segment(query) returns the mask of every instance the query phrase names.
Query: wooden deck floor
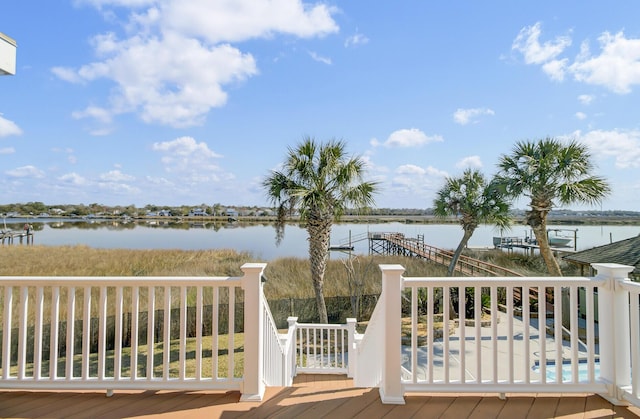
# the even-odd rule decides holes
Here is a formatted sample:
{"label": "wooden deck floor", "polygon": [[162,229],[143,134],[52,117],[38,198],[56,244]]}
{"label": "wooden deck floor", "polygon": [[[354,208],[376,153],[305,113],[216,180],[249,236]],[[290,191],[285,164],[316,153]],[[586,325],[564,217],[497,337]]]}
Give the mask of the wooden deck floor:
{"label": "wooden deck floor", "polygon": [[0,418],[131,418],[135,417],[190,418],[360,418],[372,419],[379,418],[504,418],[640,418],[640,409],[633,407],[621,407],[613,406],[597,395],[543,395],[529,394],[508,396],[506,400],[501,400],[494,394],[465,395],[419,394],[406,396],[406,405],[384,405],[380,401],[377,389],[353,388],[352,381],[341,376],[301,375],[296,378],[293,388],[268,388],[262,403],[239,402],[240,394],[236,392],[193,392],[171,391],[117,392],[108,399],[103,392],[58,392],[0,391]]}

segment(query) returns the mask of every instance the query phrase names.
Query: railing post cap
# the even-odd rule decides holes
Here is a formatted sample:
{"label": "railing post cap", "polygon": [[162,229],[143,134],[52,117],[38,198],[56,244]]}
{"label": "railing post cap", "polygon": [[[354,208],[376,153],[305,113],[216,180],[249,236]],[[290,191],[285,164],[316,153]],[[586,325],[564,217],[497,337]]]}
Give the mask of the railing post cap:
{"label": "railing post cap", "polygon": [[405,271],[405,269],[402,265],[398,264],[379,264],[379,267],[381,271],[386,272],[393,272],[397,271],[401,272],[401,273]]}
{"label": "railing post cap", "polygon": [[596,270],[598,274],[597,276],[604,276],[613,278],[618,279],[623,279],[627,278],[629,273],[636,269],[632,266],[625,265],[614,263],[592,263],[591,266]]}
{"label": "railing post cap", "polygon": [[262,270],[266,269],[267,263],[246,263],[242,265],[240,269],[244,272],[245,272],[253,270]]}

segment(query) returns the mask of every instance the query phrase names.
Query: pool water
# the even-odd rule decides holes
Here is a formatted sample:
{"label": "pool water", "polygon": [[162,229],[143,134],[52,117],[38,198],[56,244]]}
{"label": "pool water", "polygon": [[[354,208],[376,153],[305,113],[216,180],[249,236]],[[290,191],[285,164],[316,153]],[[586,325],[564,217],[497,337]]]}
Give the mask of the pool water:
{"label": "pool water", "polygon": [[[586,361],[582,361],[577,364],[578,370],[578,382],[589,382],[588,369],[588,364]],[[546,364],[546,382],[556,382],[557,370],[555,362],[550,362]],[[568,382],[572,381],[572,364],[568,362],[563,363],[561,368],[562,382]],[[600,366],[598,360],[594,364],[594,375],[596,379],[600,374]],[[533,371],[540,372],[540,367],[538,363],[533,367]]]}

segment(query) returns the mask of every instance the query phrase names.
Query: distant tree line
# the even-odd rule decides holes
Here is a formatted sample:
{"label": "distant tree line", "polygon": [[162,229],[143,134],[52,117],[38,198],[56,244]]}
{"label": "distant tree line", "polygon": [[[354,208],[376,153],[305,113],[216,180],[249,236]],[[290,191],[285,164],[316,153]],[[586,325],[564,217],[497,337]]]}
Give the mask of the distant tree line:
{"label": "distant tree line", "polygon": [[[0,217],[9,214],[15,214],[21,216],[37,216],[44,213],[54,216],[58,215],[67,216],[86,216],[92,214],[96,215],[137,217],[146,215],[148,213],[156,213],[162,210],[168,210],[175,216],[186,216],[193,208],[202,208],[211,216],[224,216],[226,209],[233,208],[238,211],[240,216],[257,216],[264,215],[264,211],[274,209],[257,206],[244,206],[224,205],[220,203],[210,204],[171,206],[148,204],[143,207],[137,207],[133,204],[124,206],[119,205],[113,206],[96,203],[88,204],[56,204],[52,205],[37,201],[38,202],[15,203],[0,205]],[[587,210],[554,209],[549,214],[550,218],[569,217],[640,217],[640,212],[627,210],[608,210],[602,211],[593,209]],[[370,208],[366,214],[373,216],[422,216],[429,217],[435,215],[434,208]],[[346,209],[344,215],[361,216],[363,212],[353,209]],[[511,215],[517,217],[524,215],[525,210],[517,209],[511,209]]]}

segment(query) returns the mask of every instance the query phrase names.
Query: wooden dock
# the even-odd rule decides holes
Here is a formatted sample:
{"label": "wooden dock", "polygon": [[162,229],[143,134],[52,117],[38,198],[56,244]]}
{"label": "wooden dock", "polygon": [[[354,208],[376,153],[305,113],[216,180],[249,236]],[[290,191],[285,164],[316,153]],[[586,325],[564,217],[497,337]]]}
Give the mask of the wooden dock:
{"label": "wooden dock", "polygon": [[31,231],[17,231],[9,230],[7,231],[0,231],[0,242],[4,245],[5,243],[9,244],[13,244],[18,240],[19,244],[22,244],[26,242],[26,244],[33,244],[34,237],[34,233]]}
{"label": "wooden dock", "polygon": [[[424,235],[419,235],[415,238],[408,238],[402,233],[369,233],[369,254],[397,255],[420,258],[448,266],[453,258],[454,251],[441,249],[424,243]],[[464,276],[521,277],[524,275],[506,268],[463,255],[460,255],[454,271]],[[521,289],[514,288],[514,301],[521,304]],[[538,290],[535,286],[529,289],[529,294],[534,300],[538,300]],[[554,307],[547,305],[548,310]]]}
{"label": "wooden dock", "polygon": [[[452,260],[454,252],[450,250],[441,249],[424,243],[424,235],[419,235],[415,238],[406,237],[403,233],[394,233],[374,232],[368,234],[370,254],[393,255],[397,255],[422,258],[431,261],[448,266]],[[456,266],[455,271],[463,275],[472,276],[522,276],[514,271],[473,258],[463,255],[461,255]]]}

